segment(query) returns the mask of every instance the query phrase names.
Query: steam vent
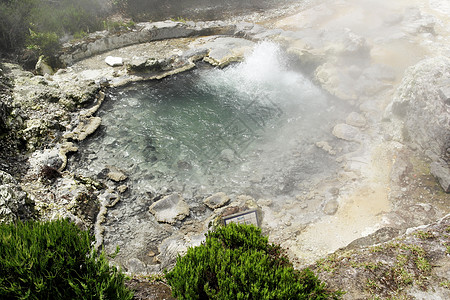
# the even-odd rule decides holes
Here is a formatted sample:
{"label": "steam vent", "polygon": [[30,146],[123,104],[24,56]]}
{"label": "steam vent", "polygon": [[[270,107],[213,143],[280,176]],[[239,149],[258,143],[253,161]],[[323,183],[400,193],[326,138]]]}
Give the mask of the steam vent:
{"label": "steam vent", "polygon": [[[109,261],[133,278],[126,284],[135,291],[135,299],[173,299],[162,272],[173,269],[179,257],[205,242],[205,233],[228,223],[255,224],[270,243],[279,244],[296,270],[311,269],[330,290],[345,290],[344,299],[450,299],[450,0],[348,0],[218,1],[214,0],[152,1],[55,1],[29,0],[40,13],[21,22],[7,16],[22,10],[18,0],[0,3],[0,218],[2,225],[30,219],[44,221],[67,219],[93,235],[92,247],[106,252]],[[77,27],[71,23],[74,10],[81,12]],[[161,278],[162,282],[142,278]]]}

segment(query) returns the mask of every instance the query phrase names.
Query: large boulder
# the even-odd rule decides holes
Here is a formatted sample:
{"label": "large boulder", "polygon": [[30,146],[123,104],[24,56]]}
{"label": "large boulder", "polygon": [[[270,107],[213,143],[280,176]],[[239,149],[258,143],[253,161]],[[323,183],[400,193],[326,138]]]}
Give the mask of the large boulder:
{"label": "large boulder", "polygon": [[446,97],[446,90],[450,76],[450,58],[446,57],[433,57],[435,58],[426,59],[411,67],[407,70],[401,84],[397,90],[392,102],[388,106],[384,116],[392,121],[392,130],[394,137],[404,143],[408,143],[413,145],[424,152],[428,157],[435,161],[442,159],[446,159],[447,150],[450,146],[450,106]]}

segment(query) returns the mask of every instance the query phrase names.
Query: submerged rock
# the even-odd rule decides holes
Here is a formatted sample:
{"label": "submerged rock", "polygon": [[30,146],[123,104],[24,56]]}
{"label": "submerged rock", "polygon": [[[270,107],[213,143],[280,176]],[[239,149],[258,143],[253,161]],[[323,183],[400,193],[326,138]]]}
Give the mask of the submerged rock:
{"label": "submerged rock", "polygon": [[107,173],[107,177],[113,181],[118,182],[120,182],[126,180],[128,177],[122,172],[121,171],[114,168],[113,168]]}
{"label": "submerged rock", "polygon": [[149,208],[150,213],[152,213],[156,218],[158,222],[173,224],[177,221],[181,221],[189,215],[190,211],[188,204],[183,199],[180,194],[173,193],[175,194],[168,195],[152,204]]}

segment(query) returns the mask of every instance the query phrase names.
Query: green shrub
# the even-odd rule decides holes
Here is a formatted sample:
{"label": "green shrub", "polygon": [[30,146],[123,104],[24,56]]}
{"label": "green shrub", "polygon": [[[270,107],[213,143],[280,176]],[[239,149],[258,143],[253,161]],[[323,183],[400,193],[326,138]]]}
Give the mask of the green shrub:
{"label": "green shrub", "polygon": [[35,32],[30,29],[30,35],[29,35],[27,48],[35,50],[41,55],[46,55],[44,56],[50,57],[57,53],[61,46],[59,40],[58,35],[53,32]]}
{"label": "green shrub", "polygon": [[133,295],[124,285],[124,275],[114,267],[110,267],[103,251],[99,256],[91,247],[92,238],[88,233],[80,230],[73,224],[66,220],[59,220],[45,223],[37,222],[29,222],[13,224],[0,224],[0,299],[131,299]]}
{"label": "green shrub", "polygon": [[[7,1],[0,1],[0,51],[12,51],[20,49],[25,46],[31,47],[36,46],[45,52],[49,50],[50,54],[54,53],[56,49],[49,48],[43,49],[50,41],[51,47],[55,46],[55,38],[59,45],[59,38],[69,33],[69,35],[81,32],[91,32],[102,28],[101,20],[105,13],[101,9],[101,0],[76,0],[78,1],[66,0],[51,1],[43,0],[9,0]],[[46,45],[33,42],[33,39],[37,39],[42,43],[43,41]]]}
{"label": "green shrub", "polygon": [[206,240],[202,245],[189,249],[184,257],[179,256],[176,265],[171,272],[166,273],[166,278],[172,289],[173,295],[179,299],[332,299],[338,299],[341,293],[328,291],[323,283],[308,269],[302,271],[294,270],[291,264],[277,245],[269,244],[267,237],[262,236],[259,228],[246,225],[237,225],[232,223],[207,234]]}

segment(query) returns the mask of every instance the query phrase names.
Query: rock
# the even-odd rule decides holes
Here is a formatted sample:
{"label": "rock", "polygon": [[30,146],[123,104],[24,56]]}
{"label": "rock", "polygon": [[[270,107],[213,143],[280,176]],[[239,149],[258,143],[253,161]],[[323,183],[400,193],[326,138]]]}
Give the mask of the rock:
{"label": "rock", "polygon": [[439,94],[444,102],[445,104],[450,105],[450,80],[447,80],[443,82],[443,86],[439,89]]}
{"label": "rock", "polygon": [[410,160],[410,157],[412,157],[412,153],[406,152],[406,150],[404,151],[398,151],[397,156],[391,168],[390,175],[390,181],[397,185],[401,185],[403,184],[405,179],[410,171],[413,170],[413,166]]}
{"label": "rock", "polygon": [[88,136],[95,132],[101,124],[101,120],[102,121],[100,117],[89,117],[82,121],[81,120],[77,128],[72,132],[64,134],[64,138],[69,139],[69,138],[80,141],[84,140]]}
{"label": "rock", "polygon": [[212,209],[216,209],[222,207],[227,204],[230,200],[230,199],[225,193],[221,192],[214,194],[203,201],[203,203]]}
{"label": "rock", "polygon": [[356,127],[364,127],[366,124],[366,120],[364,116],[356,112],[352,112],[347,116],[346,120],[346,124]]}
{"label": "rock", "polygon": [[47,149],[35,151],[32,155],[29,160],[30,167],[29,170],[29,174],[38,175],[41,171],[43,167],[49,167],[58,171],[64,163],[64,162],[57,148],[52,149]]}
{"label": "rock", "polygon": [[234,161],[235,157],[234,151],[231,149],[223,149],[220,154],[220,158],[221,160],[226,162],[230,162]]}
{"label": "rock", "polygon": [[404,232],[404,230],[399,228],[388,227],[384,227],[379,229],[375,232],[369,235],[355,240],[345,247],[345,249],[355,249],[369,246],[381,243],[386,242],[393,239]]}
{"label": "rock", "polygon": [[136,258],[132,258],[130,259],[129,259],[126,265],[127,269],[128,272],[132,274],[141,274],[146,272],[146,265],[140,260]]}
{"label": "rock", "polygon": [[345,28],[346,34],[345,38],[343,42],[342,49],[340,49],[341,53],[342,54],[354,56],[356,55],[361,56],[366,56],[370,54],[370,48],[365,39],[365,38],[362,37],[352,32],[349,28]]}
{"label": "rock", "polygon": [[320,141],[315,143],[316,147],[322,149],[327,152],[331,155],[335,155],[336,153],[335,149],[334,151],[333,148],[333,147],[329,145],[329,143],[325,141]]}
{"label": "rock", "polygon": [[450,58],[441,56],[426,59],[407,69],[401,83],[396,92],[392,101],[385,110],[384,118],[391,120],[393,138],[417,148],[427,154],[428,157],[434,161],[445,155],[447,144],[450,139],[450,111],[446,102],[445,97],[448,86],[447,79],[450,78]]}
{"label": "rock", "polygon": [[149,211],[155,216],[158,222],[162,222],[166,223],[173,224],[177,221],[181,221],[189,215],[190,211],[188,204],[184,201],[181,195],[175,193],[167,196],[159,200],[154,203],[149,207]]}
{"label": "rock", "polygon": [[431,173],[438,179],[440,184],[446,193],[450,193],[450,168],[448,164],[442,161],[438,162],[435,162],[431,163],[430,167],[431,169]]}
{"label": "rock", "polygon": [[328,215],[333,215],[337,212],[339,205],[337,201],[338,200],[331,199],[333,200],[329,200],[325,205],[323,209],[323,212]]}
{"label": "rock", "polygon": [[203,46],[211,49],[208,55],[204,60],[211,64],[215,66],[224,67],[228,65],[233,62],[239,62],[243,60],[245,54],[251,51],[255,44],[255,43],[245,39],[232,37],[219,37],[210,41]]}
{"label": "rock", "polygon": [[359,129],[353,126],[346,124],[340,123],[342,124],[338,124],[334,127],[332,132],[334,136],[341,139],[349,141],[357,141],[360,133]]}
{"label": "rock", "polygon": [[113,181],[118,182],[120,182],[126,180],[128,177],[122,172],[118,170],[113,170],[115,169],[111,170],[107,173],[107,177]]}
{"label": "rock", "polygon": [[63,162],[59,168],[58,169],[60,172],[64,170],[67,164],[67,154],[71,152],[76,152],[78,151],[78,147],[77,147],[71,142],[66,142],[60,146],[59,154]]}
{"label": "rock", "polygon": [[35,69],[36,73],[40,75],[44,75],[48,74],[49,75],[53,75],[54,73],[54,71],[52,67],[47,64],[46,60],[43,55],[41,55],[38,60],[36,64]]}
{"label": "rock", "polygon": [[121,185],[117,187],[117,190],[118,192],[123,194],[124,193],[128,190],[128,186],[126,185]]}
{"label": "rock", "polygon": [[22,220],[26,220],[32,217],[34,213],[34,203],[22,189],[17,181],[9,174],[0,170],[0,223],[6,223],[13,222],[18,219]]}
{"label": "rock", "polygon": [[112,67],[121,66],[123,65],[123,59],[120,57],[107,56],[105,59],[105,63]]}

